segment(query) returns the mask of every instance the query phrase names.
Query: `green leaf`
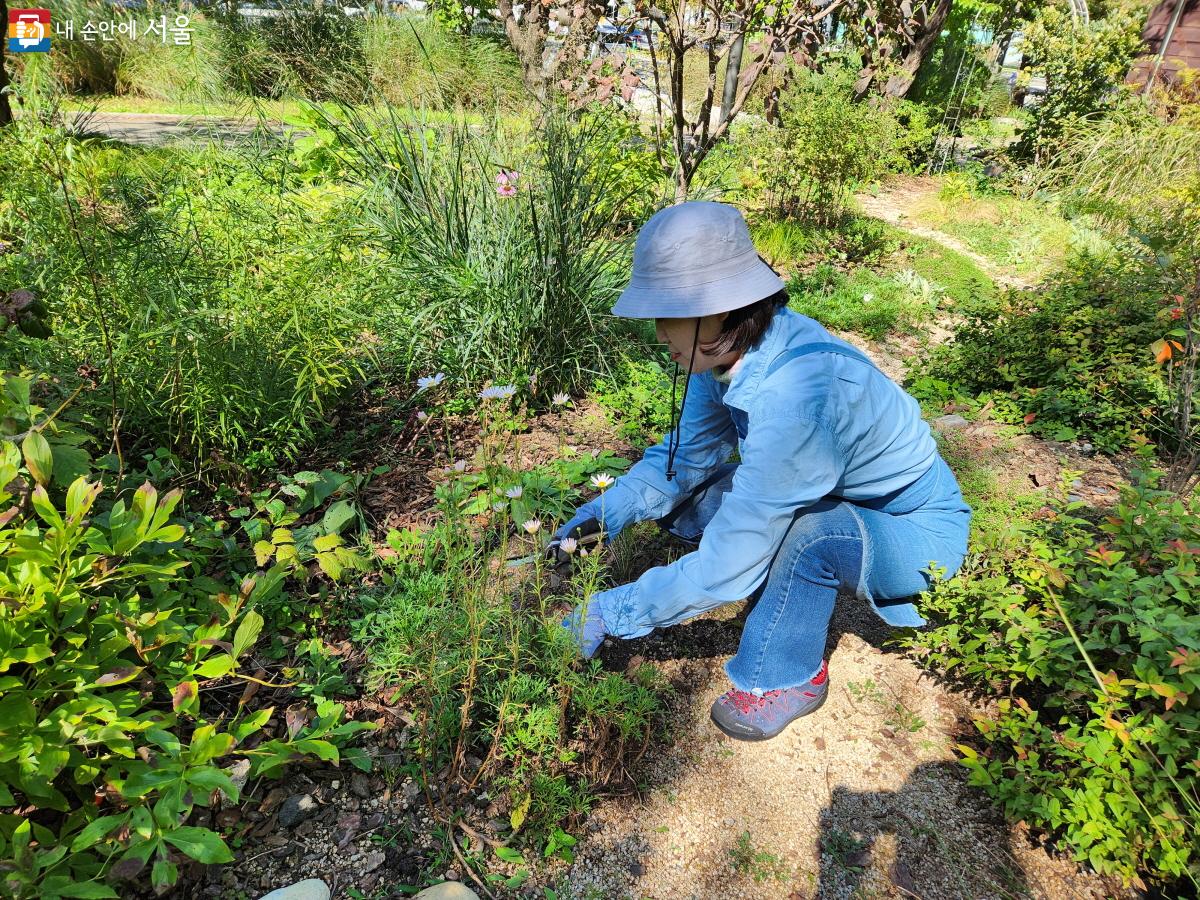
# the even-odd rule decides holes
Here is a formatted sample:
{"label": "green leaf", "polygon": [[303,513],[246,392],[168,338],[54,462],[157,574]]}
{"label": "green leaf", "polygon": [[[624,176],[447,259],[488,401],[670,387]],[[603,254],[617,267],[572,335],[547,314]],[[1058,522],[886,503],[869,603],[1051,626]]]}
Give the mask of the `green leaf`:
{"label": "green leaf", "polygon": [[162,836],[164,840],[190,857],[204,864],[223,863],[231,862],[234,858],[228,847],[218,834],[208,829],[191,826],[182,826],[174,831],[164,832]]}
{"label": "green leaf", "polygon": [[62,486],[69,485],[77,479],[85,476],[89,473],[91,465],[90,455],[84,450],[73,446],[58,444],[53,451],[52,477],[55,484]]}
{"label": "green leaf", "polygon": [[263,618],[256,610],[249,610],[243,618],[234,635],[232,655],[235,659],[239,658],[248,650],[254,646],[261,632],[264,622]]}
{"label": "green leaf", "polygon": [[58,896],[72,898],[89,898],[93,900],[97,898],[118,898],[119,896],[114,890],[105,883],[93,881],[87,881],[61,887],[57,890]]}
{"label": "green leaf", "polygon": [[43,486],[48,484],[53,474],[53,456],[48,442],[41,432],[32,431],[27,434],[22,442],[22,450],[26,465],[30,473],[38,484]]}
{"label": "green leaf", "polygon": [[328,533],[339,533],[352,521],[356,518],[356,511],[354,505],[348,500],[341,500],[329,506],[322,519],[321,529]]}
{"label": "green leaf", "polygon": [[525,860],[522,854],[518,851],[512,848],[504,846],[495,847],[495,854],[501,861],[512,864],[524,864]]}
{"label": "green leaf", "polygon": [[76,836],[71,845],[71,852],[76,853],[85,850],[97,844],[120,825],[126,822],[129,817],[128,813],[121,815],[113,815],[100,817],[89,824]]}
{"label": "green leaf", "polygon": [[216,678],[224,676],[236,668],[236,662],[229,654],[219,653],[207,659],[196,668],[194,674],[202,678]]}

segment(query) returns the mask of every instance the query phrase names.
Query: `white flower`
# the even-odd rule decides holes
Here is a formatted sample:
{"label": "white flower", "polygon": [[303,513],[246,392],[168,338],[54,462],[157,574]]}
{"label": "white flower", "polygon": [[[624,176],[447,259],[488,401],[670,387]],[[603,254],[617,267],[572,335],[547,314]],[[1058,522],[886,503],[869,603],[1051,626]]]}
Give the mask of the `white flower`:
{"label": "white flower", "polygon": [[465,471],[467,467],[467,462],[464,460],[460,460],[455,462],[453,467],[455,472],[461,473]]}
{"label": "white flower", "polygon": [[434,375],[421,377],[417,379],[418,393],[423,392],[442,383],[446,377],[445,373],[439,372]]}
{"label": "white flower", "polygon": [[869,292],[865,292],[862,297],[862,302],[868,304],[872,302],[874,298],[873,293]]}
{"label": "white flower", "polygon": [[560,542],[559,547],[562,551],[568,555],[572,555],[576,550],[578,546],[578,540],[572,537],[568,537]]}
{"label": "white flower", "polygon": [[564,392],[558,392],[553,395],[552,400],[552,406],[560,406],[565,405],[570,402],[570,396]]}
{"label": "white flower", "polygon": [[493,511],[498,512],[504,511],[507,508],[507,504],[503,502],[497,502],[492,504]]}
{"label": "white flower", "polygon": [[530,519],[522,523],[522,528],[529,534],[535,534],[541,529],[541,522],[536,519]]}
{"label": "white flower", "polygon": [[580,548],[579,553],[580,557],[587,557],[588,555],[588,550],[585,548]]}
{"label": "white flower", "polygon": [[423,422],[428,421],[429,417],[428,413],[423,410],[417,411],[416,417],[419,422]]}
{"label": "white flower", "polygon": [[517,499],[521,497],[523,493],[523,488],[519,485],[518,485],[507,488],[504,492],[505,496],[511,499]]}
{"label": "white flower", "polygon": [[592,476],[590,480],[593,486],[603,491],[615,483],[615,479],[607,473],[600,473]]}
{"label": "white flower", "polygon": [[479,392],[479,397],[484,400],[497,399],[506,399],[512,397],[516,390],[514,385],[505,385],[503,386],[493,386],[485,388]]}

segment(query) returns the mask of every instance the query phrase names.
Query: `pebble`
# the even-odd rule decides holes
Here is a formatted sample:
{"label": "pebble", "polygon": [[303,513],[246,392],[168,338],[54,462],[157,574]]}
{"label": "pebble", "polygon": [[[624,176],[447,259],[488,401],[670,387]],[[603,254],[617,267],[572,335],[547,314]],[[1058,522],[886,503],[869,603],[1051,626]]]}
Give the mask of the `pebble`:
{"label": "pebble", "polygon": [[329,887],[322,881],[318,879],[309,879],[273,891],[263,896],[260,900],[329,900],[331,893]]}
{"label": "pebble", "polygon": [[288,798],[280,807],[276,819],[281,827],[290,828],[313,815],[318,809],[316,802],[308,793]]}
{"label": "pebble", "polygon": [[442,883],[426,889],[415,895],[414,900],[479,900],[478,895],[472,890],[457,882],[452,881]]}
{"label": "pebble", "polygon": [[942,430],[952,430],[961,429],[969,426],[970,422],[962,416],[957,414],[952,414],[939,417],[932,422],[933,426]]}

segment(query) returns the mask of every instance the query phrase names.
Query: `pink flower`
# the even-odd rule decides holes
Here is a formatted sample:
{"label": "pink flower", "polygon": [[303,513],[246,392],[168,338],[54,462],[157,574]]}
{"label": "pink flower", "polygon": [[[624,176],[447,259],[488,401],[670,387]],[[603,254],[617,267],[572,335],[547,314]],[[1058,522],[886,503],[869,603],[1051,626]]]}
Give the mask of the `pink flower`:
{"label": "pink flower", "polygon": [[515,196],[517,192],[516,185],[505,183],[497,186],[496,191],[498,196],[505,198]]}
{"label": "pink flower", "polygon": [[518,180],[520,176],[518,172],[507,170],[501,170],[495,177],[497,185],[501,185],[514,184]]}

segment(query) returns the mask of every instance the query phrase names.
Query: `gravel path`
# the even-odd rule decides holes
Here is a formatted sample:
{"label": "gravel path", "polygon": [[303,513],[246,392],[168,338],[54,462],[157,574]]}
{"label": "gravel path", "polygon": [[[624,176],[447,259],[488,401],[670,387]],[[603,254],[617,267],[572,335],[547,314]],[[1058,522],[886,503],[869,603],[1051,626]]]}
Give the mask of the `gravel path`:
{"label": "gravel path", "polygon": [[[960,734],[969,733],[972,709],[966,700],[940,687],[905,657],[878,648],[888,630],[863,601],[842,597],[830,634],[831,693],[820,711],[795,723],[774,741],[749,744],[728,739],[708,722],[708,707],[728,686],[720,667],[729,654],[689,659],[687,624],[634,643],[651,655],[670,658],[659,664],[678,690],[670,717],[670,740],[640,775],[647,788],[639,799],[605,803],[593,816],[564,893],[575,898],[826,898],[919,897],[935,900],[970,898],[1096,898],[1122,896],[1118,891],[1031,844],[1020,829],[1006,827],[982,793],[969,787],[953,748]],[[735,646],[741,623],[727,611],[719,626],[728,650]]]}

